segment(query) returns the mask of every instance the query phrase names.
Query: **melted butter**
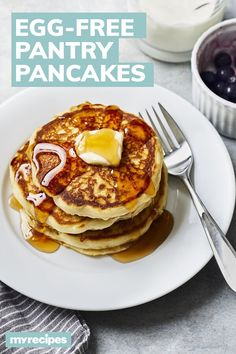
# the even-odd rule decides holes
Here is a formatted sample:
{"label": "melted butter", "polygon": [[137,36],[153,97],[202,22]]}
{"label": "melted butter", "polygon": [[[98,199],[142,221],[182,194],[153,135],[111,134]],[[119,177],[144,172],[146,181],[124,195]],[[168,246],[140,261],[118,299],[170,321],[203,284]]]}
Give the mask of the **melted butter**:
{"label": "melted butter", "polygon": [[61,245],[57,242],[51,239],[45,235],[35,230],[31,229],[31,233],[32,235],[31,237],[27,239],[27,242],[36,249],[42,252],[48,253],[52,253],[58,250],[60,246]]}
{"label": "melted butter", "polygon": [[170,233],[173,227],[173,217],[171,213],[165,210],[159,218],[155,221],[153,223],[147,232],[137,241],[126,250],[112,255],[113,259],[122,263],[126,263],[134,261],[142,258],[150,254],[158,247],[163,243]]}
{"label": "melted butter", "polygon": [[9,199],[9,204],[11,208],[17,211],[18,211],[23,208],[22,207],[21,205],[16,198],[12,195]]}
{"label": "melted butter", "polygon": [[[91,131],[83,132],[79,139],[79,143],[77,149],[78,155],[88,163],[114,166],[118,166],[120,162],[123,139],[123,134],[108,128],[104,128],[96,131]],[[91,157],[91,162],[86,161],[84,158],[86,153],[91,155],[91,153],[97,155],[101,158],[101,162],[97,161]]]}
{"label": "melted butter", "polygon": [[145,192],[147,194],[151,196],[154,196],[156,193],[155,187],[153,182],[151,181],[148,187]]}

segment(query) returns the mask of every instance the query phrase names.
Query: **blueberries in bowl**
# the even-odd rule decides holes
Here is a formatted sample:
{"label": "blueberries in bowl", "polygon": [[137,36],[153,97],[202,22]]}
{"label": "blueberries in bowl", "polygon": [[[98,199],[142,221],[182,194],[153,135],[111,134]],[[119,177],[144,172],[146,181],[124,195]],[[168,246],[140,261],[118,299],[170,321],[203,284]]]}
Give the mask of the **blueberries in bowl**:
{"label": "blueberries in bowl", "polygon": [[228,82],[229,78],[233,77],[234,75],[234,71],[232,67],[228,66],[229,67],[224,67],[217,69],[216,76],[217,74],[217,79],[220,81]]}
{"label": "blueberries in bowl", "polygon": [[205,84],[211,89],[213,88],[216,82],[216,80],[217,78],[215,73],[211,71],[205,71],[201,73],[201,77]]}
{"label": "blueberries in bowl", "polygon": [[234,83],[235,84],[230,84],[228,85],[226,91],[227,89],[227,97],[229,98],[226,98],[232,102],[236,103],[236,84]]}
{"label": "blueberries in bowl", "polygon": [[218,83],[217,81],[213,88],[213,90],[215,93],[223,98],[225,98],[227,94],[227,84],[225,82],[219,81]]}
{"label": "blueberries in bowl", "polygon": [[232,62],[231,56],[227,53],[225,52],[221,52],[217,54],[214,59],[214,63],[217,68],[228,66],[230,66]]}
{"label": "blueberries in bowl", "polygon": [[222,51],[215,56],[214,60],[214,64],[215,68],[201,72],[201,77],[203,81],[209,89],[219,96],[236,104],[236,57],[232,60],[231,56],[227,53]]}
{"label": "blueberries in bowl", "polygon": [[234,75],[230,77],[229,77],[227,81],[229,82],[227,83],[233,83],[231,84],[236,83],[236,76]]}

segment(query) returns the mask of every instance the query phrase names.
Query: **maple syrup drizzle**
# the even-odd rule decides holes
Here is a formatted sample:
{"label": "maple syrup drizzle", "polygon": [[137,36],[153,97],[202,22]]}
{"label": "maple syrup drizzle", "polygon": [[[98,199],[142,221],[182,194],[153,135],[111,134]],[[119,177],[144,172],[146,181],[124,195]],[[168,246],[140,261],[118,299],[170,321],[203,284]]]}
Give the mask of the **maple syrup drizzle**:
{"label": "maple syrup drizzle", "polygon": [[111,257],[115,260],[122,263],[126,263],[138,260],[150,254],[158,247],[163,243],[170,233],[173,227],[174,222],[172,214],[166,210],[165,210],[159,218],[155,221],[153,223],[147,232],[139,239],[131,245],[128,249],[118,253],[112,255]]}
{"label": "maple syrup drizzle", "polygon": [[39,164],[37,159],[37,155],[41,153],[50,153],[57,154],[60,160],[60,163],[46,174],[41,182],[42,185],[47,187],[51,181],[64,167],[65,166],[67,157],[66,152],[61,146],[55,144],[49,143],[40,143],[35,146],[33,156],[33,161],[35,164],[37,171],[39,170]]}
{"label": "maple syrup drizzle", "polygon": [[28,217],[24,212],[20,211],[21,215],[21,229],[25,240],[32,246],[36,249],[42,252],[49,253],[55,252],[60,246],[60,244],[47,236],[31,227]]}
{"label": "maple syrup drizzle", "polygon": [[137,199],[133,199],[135,200],[132,200],[129,202],[125,204],[125,208],[130,211],[132,211],[135,207],[137,204]]}
{"label": "maple syrup drizzle", "polygon": [[47,253],[52,253],[58,250],[60,246],[61,245],[57,242],[51,239],[45,235],[33,229],[31,229],[31,233],[32,233],[31,237],[27,239],[27,242],[36,249],[42,252]]}
{"label": "maple syrup drizzle", "polygon": [[49,214],[47,211],[43,211],[37,208],[35,208],[35,216],[37,220],[38,221],[43,224],[47,221]]}
{"label": "maple syrup drizzle", "polygon": [[[22,232],[25,239],[31,246],[38,250],[42,252],[48,253],[52,253],[56,251],[60,246],[61,245],[57,242],[51,239],[47,236],[35,230],[30,226],[25,217],[22,218],[21,226]],[[15,210],[20,212],[22,208],[21,204],[20,204],[16,198],[12,195],[9,199],[9,204],[11,208]],[[40,217],[42,221],[46,219],[44,214],[47,214],[47,218],[49,213],[43,213]],[[40,210],[36,209],[36,212],[40,212]]]}
{"label": "maple syrup drizzle", "polygon": [[[150,197],[154,197],[156,195],[156,191],[154,183],[151,180],[150,183],[146,190],[145,189],[145,194],[149,195]],[[135,199],[134,199],[125,204],[125,208],[129,211],[132,211],[136,206],[138,202],[137,198]]]}
{"label": "maple syrup drizzle", "polygon": [[156,193],[156,191],[154,183],[151,181],[150,182],[150,183],[148,187],[145,191],[146,194],[152,196],[154,196]]}
{"label": "maple syrup drizzle", "polygon": [[13,209],[17,211],[18,211],[23,208],[22,207],[21,205],[16,198],[12,195],[11,195],[9,199],[9,206]]}

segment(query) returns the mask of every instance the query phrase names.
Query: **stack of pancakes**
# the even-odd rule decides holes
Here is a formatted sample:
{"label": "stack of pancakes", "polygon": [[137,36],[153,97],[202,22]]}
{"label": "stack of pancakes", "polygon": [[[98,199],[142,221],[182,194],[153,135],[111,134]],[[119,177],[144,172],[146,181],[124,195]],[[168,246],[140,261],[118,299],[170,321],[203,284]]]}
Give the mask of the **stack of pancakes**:
{"label": "stack of pancakes", "polygon": [[[161,215],[165,206],[167,195],[167,173],[163,161],[162,149],[155,133],[147,124],[135,115],[123,111],[118,107],[87,103],[74,107],[67,112],[55,117],[48,123],[34,132],[28,142],[18,150],[10,164],[10,175],[14,196],[21,205],[21,221],[25,236],[28,239],[34,230],[58,242],[81,253],[92,256],[116,253],[127,249],[147,231],[154,220]],[[109,128],[123,133],[124,138],[121,161],[117,167],[95,165],[84,162],[76,153],[75,144],[77,136],[85,131],[98,130],[105,128]]]}

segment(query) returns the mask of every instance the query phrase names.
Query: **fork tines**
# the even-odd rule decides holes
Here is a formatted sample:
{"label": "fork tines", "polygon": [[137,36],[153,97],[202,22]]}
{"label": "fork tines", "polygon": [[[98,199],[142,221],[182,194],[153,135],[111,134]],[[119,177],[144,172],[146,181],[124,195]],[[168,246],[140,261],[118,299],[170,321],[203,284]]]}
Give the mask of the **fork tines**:
{"label": "fork tines", "polygon": [[185,140],[186,140],[182,132],[175,121],[162,105],[158,103],[160,110],[161,114],[157,114],[157,109],[153,106],[151,106],[151,109],[145,109],[145,113],[139,113],[140,117],[145,121],[151,125],[156,132],[161,141],[165,155],[169,154],[176,149],[180,147]]}

